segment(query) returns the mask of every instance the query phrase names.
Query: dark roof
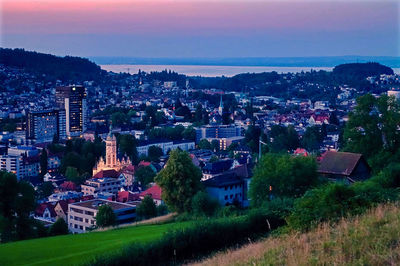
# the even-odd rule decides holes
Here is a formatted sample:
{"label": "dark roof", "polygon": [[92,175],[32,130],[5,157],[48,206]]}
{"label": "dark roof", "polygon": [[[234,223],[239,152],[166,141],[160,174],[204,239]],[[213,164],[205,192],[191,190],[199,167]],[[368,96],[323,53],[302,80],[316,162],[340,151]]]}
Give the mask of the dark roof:
{"label": "dark roof", "polygon": [[124,209],[129,208],[133,208],[134,206],[124,203],[99,199],[95,199],[91,200],[80,202],[70,204],[68,205],[79,206],[96,210],[100,207],[99,206],[106,204],[108,205],[114,210]]}
{"label": "dark roof", "polygon": [[227,173],[232,173],[236,174],[236,176],[243,178],[249,178],[250,176],[250,174],[248,170],[247,164],[242,164],[226,172]]}
{"label": "dark roof", "polygon": [[68,202],[64,200],[61,200],[57,202],[56,206],[59,205],[60,205],[60,206],[64,213],[67,213],[68,211]]}
{"label": "dark roof", "polygon": [[224,186],[236,184],[243,183],[243,180],[240,178],[234,173],[225,173],[227,174],[222,174],[209,179],[202,182],[206,187],[222,187]]}
{"label": "dark roof", "polygon": [[345,152],[328,151],[322,155],[319,166],[318,172],[324,174],[332,174],[350,176],[358,164],[362,160],[366,161],[361,154]]}
{"label": "dark roof", "polygon": [[231,165],[232,167],[233,160],[223,160],[215,162],[209,163],[208,163],[203,167],[203,171],[212,174],[221,173],[230,169]]}

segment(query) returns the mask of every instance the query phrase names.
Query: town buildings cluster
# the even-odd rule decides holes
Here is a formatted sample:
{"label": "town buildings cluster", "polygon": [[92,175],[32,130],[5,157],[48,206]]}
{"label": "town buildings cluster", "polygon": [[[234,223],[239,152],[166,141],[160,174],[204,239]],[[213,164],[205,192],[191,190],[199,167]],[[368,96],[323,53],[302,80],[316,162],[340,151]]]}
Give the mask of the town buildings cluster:
{"label": "town buildings cluster", "polygon": [[[42,183],[37,176],[45,172],[44,181],[52,183],[52,195],[42,198],[34,214],[35,218],[53,224],[57,218],[64,218],[72,233],[83,233],[95,227],[95,217],[99,207],[104,204],[110,205],[116,214],[119,224],[135,221],[136,208],[145,195],[150,195],[158,205],[163,204],[161,188],[153,182],[143,185],[138,180],[136,174],[141,168],[147,167],[156,174],[166,165],[169,151],[177,149],[188,151],[194,164],[200,168],[203,174],[202,182],[209,194],[218,200],[221,205],[232,205],[249,206],[247,194],[251,179],[251,170],[257,158],[256,153],[261,152],[260,135],[250,135],[249,129],[258,128],[269,144],[278,141],[269,135],[275,126],[294,128],[299,141],[306,133],[308,127],[316,127],[325,131],[315,150],[307,150],[299,145],[289,150],[292,154],[303,156],[312,152],[322,154],[320,173],[332,178],[343,178],[350,182],[367,177],[369,170],[363,157],[336,152],[340,146],[341,125],[348,119],[348,114],[356,104],[355,99],[361,92],[344,84],[336,89],[335,102],[324,100],[312,101],[306,97],[280,97],[256,94],[251,92],[224,91],[212,88],[204,89],[195,88],[188,80],[181,86],[177,81],[149,79],[145,73],[130,75],[108,74],[113,81],[107,85],[88,80],[79,85],[65,84],[61,81],[45,82],[43,77],[25,73],[23,70],[0,66],[3,79],[0,92],[0,118],[3,124],[12,124],[9,130],[0,132],[0,169],[15,173],[18,179],[26,179],[37,187]],[[51,143],[62,145],[73,138],[81,138],[91,142],[100,137],[105,143],[105,152],[95,164],[90,174],[82,184],[77,184],[67,179],[61,169],[64,154],[50,151],[46,146]],[[116,135],[133,135],[137,141],[135,148],[140,159],[136,165],[127,154],[121,154]],[[383,75],[379,77],[370,77],[368,81],[387,87],[388,94],[400,98],[400,93],[396,88],[400,82],[399,75]],[[154,130],[165,130],[180,127],[193,133],[188,137],[169,138],[151,135]],[[294,84],[288,91],[304,92],[304,87],[313,86],[321,90],[328,89],[311,82]],[[41,153],[47,149],[47,169],[40,169]],[[331,160],[344,160],[348,163],[346,169],[337,169]],[[151,151],[155,147],[161,151],[156,160],[149,159]],[[281,74],[285,80],[292,80],[299,74]],[[153,107],[155,112],[151,114],[147,107]]]}

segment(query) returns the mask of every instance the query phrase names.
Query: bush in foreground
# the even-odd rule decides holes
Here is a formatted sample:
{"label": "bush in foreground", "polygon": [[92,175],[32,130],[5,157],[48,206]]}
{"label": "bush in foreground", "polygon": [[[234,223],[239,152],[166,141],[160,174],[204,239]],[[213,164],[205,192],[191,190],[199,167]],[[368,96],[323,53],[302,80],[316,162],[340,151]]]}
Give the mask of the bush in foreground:
{"label": "bush in foreground", "polygon": [[325,223],[306,233],[301,234],[294,232],[276,237],[270,237],[265,240],[245,246],[237,250],[229,250],[201,262],[202,265],[217,265],[221,266],[230,265],[400,265],[400,210],[398,203],[382,205],[368,211],[361,216],[342,220],[332,228],[331,224]]}
{"label": "bush in foreground", "polygon": [[206,220],[195,223],[187,227],[166,233],[160,240],[145,244],[139,244],[135,243],[126,247],[120,252],[95,258],[89,265],[165,265],[182,262],[189,260],[197,259],[214,251],[241,244],[253,240],[262,235],[282,225],[283,220],[274,216],[270,216],[265,211],[258,209],[250,212],[249,215],[242,217],[226,218],[217,220]]}

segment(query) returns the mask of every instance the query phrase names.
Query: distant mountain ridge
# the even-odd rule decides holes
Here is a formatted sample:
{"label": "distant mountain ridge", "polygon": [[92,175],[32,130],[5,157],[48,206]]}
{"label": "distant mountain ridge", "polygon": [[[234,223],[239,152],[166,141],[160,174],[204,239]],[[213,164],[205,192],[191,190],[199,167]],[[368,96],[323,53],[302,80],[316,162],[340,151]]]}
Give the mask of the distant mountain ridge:
{"label": "distant mountain ridge", "polygon": [[400,68],[400,57],[388,56],[337,56],[315,57],[253,57],[231,58],[152,58],[130,57],[110,57],[99,56],[95,57],[88,57],[99,65],[116,64],[149,65],[204,65],[237,66],[265,66],[288,67],[333,67],[341,64],[358,62],[357,63],[377,62],[384,65],[395,68]]}

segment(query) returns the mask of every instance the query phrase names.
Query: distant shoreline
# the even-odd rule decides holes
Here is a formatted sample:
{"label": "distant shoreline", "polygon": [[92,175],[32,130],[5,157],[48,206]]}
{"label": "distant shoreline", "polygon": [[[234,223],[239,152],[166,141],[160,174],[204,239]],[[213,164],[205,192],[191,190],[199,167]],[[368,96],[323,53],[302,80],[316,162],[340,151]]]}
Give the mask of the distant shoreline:
{"label": "distant shoreline", "polygon": [[[215,65],[185,65],[163,64],[104,64],[100,65],[102,69],[120,74],[120,72],[133,74],[138,73],[139,69],[146,72],[169,70],[174,71],[180,74],[184,74],[188,76],[193,76],[214,77],[223,76],[230,77],[238,74],[247,73],[253,73],[270,72],[275,71],[279,73],[289,73],[287,72],[296,73],[310,71],[311,69],[318,71],[320,70],[331,71],[334,67],[318,67],[306,66],[302,67],[296,66],[237,66]],[[400,73],[400,68],[393,68],[395,73]]]}
{"label": "distant shoreline", "polygon": [[254,57],[232,58],[164,58],[118,57],[100,57],[89,57],[89,59],[100,65],[177,65],[181,66],[185,65],[190,66],[218,66],[257,67],[305,67],[309,68],[326,67],[333,67],[341,64],[350,63],[357,63],[376,62],[392,68],[400,68],[400,57],[392,56],[337,56],[315,57]]}

